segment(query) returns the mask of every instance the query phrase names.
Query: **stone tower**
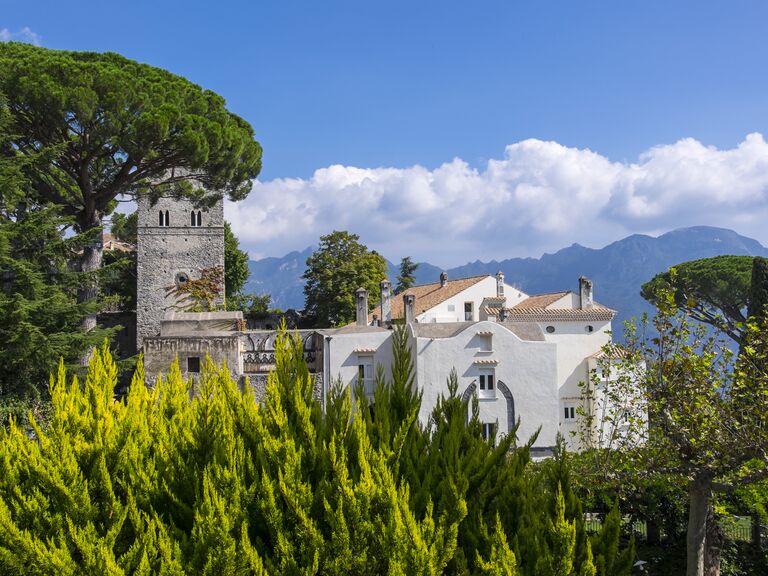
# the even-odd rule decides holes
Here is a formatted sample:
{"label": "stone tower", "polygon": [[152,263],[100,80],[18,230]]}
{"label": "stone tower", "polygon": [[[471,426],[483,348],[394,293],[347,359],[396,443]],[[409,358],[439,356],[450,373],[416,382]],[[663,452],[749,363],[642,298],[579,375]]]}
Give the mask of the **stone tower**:
{"label": "stone tower", "polygon": [[[145,337],[159,334],[161,321],[168,310],[178,310],[176,297],[172,290],[186,281],[199,278],[203,270],[224,266],[224,233],[223,202],[219,201],[212,209],[195,208],[192,201],[161,197],[153,206],[147,197],[141,197],[138,202],[137,279],[137,349],[141,349]],[[222,281],[221,291],[222,299],[224,290]]]}

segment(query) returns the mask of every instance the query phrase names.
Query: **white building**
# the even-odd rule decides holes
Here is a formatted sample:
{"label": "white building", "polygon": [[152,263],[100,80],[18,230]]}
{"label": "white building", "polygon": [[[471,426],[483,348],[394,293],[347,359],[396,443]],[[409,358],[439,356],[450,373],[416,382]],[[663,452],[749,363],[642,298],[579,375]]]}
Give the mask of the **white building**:
{"label": "white building", "polygon": [[589,381],[595,355],[610,341],[611,320],[616,312],[593,301],[591,281],[580,277],[578,293],[568,291],[531,296],[505,283],[503,274],[451,280],[443,273],[438,283],[412,287],[397,298],[389,298],[389,282],[382,283],[382,306],[369,316],[365,290],[358,290],[358,322],[354,325],[324,332],[324,383],[339,378],[352,387],[362,378],[366,392],[372,393],[376,366],[381,365],[387,372],[392,360],[392,333],[389,324],[400,320],[406,324],[414,362],[416,384],[423,395],[419,419],[426,424],[441,394],[448,395],[447,381],[452,368],[457,371],[460,394],[466,397],[476,394],[479,401],[480,418],[487,433],[496,428],[498,434],[505,434],[520,420],[518,436],[523,442],[539,430],[534,451],[546,455],[554,444],[559,430],[575,450],[579,447],[577,426],[581,410],[591,408],[584,400],[580,383]]}
{"label": "white building", "polygon": [[[426,424],[441,394],[448,395],[447,381],[452,368],[457,372],[460,393],[466,398],[476,394],[485,433],[505,434],[519,421],[518,437],[524,441],[540,430],[534,447],[542,454],[550,450],[559,431],[577,449],[580,413],[616,415],[626,408],[605,405],[603,392],[585,396],[579,383],[589,381],[601,348],[610,341],[611,320],[616,312],[593,301],[591,281],[580,277],[578,292],[560,292],[531,296],[506,283],[502,273],[451,280],[442,272],[438,282],[413,287],[393,299],[389,281],[381,284],[381,306],[369,314],[367,292],[357,290],[357,324],[337,329],[301,331],[305,358],[315,379],[315,394],[324,401],[330,383],[338,377],[352,387],[362,380],[365,392],[372,393],[377,365],[388,371],[393,360],[391,323],[405,323],[414,363],[415,381],[423,398],[419,419]],[[207,354],[218,362],[226,361],[233,375],[243,380],[246,375],[258,395],[262,394],[275,359],[275,330],[249,330],[241,312],[185,313],[177,294],[187,283],[203,276],[207,270],[220,270],[223,284],[224,240],[221,202],[206,211],[187,203],[163,198],[153,205],[146,199],[139,202],[138,251],[138,346],[143,348],[146,372],[150,380],[177,359],[183,374],[193,376],[199,372]],[[603,428],[592,435],[592,439],[606,436]]]}

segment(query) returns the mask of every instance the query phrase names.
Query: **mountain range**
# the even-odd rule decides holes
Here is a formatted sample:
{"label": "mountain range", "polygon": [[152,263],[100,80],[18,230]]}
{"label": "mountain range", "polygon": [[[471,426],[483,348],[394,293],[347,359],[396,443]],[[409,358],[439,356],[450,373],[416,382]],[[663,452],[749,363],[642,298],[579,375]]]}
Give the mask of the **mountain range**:
{"label": "mountain range", "polygon": [[[539,258],[513,258],[497,261],[483,262],[479,260],[446,270],[450,279],[503,272],[507,283],[513,285],[530,294],[567,290],[577,290],[579,276],[586,276],[593,281],[595,300],[618,311],[613,330],[619,331],[624,320],[652,310],[650,305],[640,296],[640,287],[655,275],[680,262],[720,255],[735,255],[768,256],[768,249],[756,240],[742,236],[732,230],[703,226],[675,229],[657,237],[635,234],[614,242],[600,249],[594,249],[575,244]],[[304,302],[302,275],[306,267],[306,261],[313,251],[313,246],[301,251],[294,251],[280,258],[272,257],[249,262],[250,277],[245,290],[262,294],[271,293],[273,307],[302,309]],[[438,281],[441,268],[422,262],[415,273],[417,284]],[[389,277],[394,282],[399,267],[388,261]]]}

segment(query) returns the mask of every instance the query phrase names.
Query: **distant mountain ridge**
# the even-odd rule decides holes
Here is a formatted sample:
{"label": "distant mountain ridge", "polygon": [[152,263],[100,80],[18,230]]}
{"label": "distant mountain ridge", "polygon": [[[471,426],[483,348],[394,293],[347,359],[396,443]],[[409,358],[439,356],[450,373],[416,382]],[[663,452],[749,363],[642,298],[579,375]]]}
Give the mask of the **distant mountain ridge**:
{"label": "distant mountain ridge", "polygon": [[[727,229],[704,226],[676,229],[657,237],[635,234],[614,242],[600,249],[589,248],[576,244],[540,258],[515,258],[488,262],[476,261],[446,270],[451,279],[503,271],[507,282],[530,294],[570,289],[577,290],[577,278],[583,274],[594,281],[595,300],[618,311],[613,330],[620,331],[623,321],[652,309],[639,294],[640,286],[655,275],[680,262],[726,254],[760,256],[768,257],[768,249],[755,240]],[[306,260],[313,252],[313,246],[300,252],[294,251],[281,258],[266,258],[249,263],[251,275],[245,289],[259,293],[271,293],[274,307],[303,309],[304,300],[302,275],[306,267]],[[420,263],[416,273],[416,280],[418,284],[436,282],[442,269],[427,263]],[[388,263],[390,279],[394,282],[398,271],[396,264]]]}

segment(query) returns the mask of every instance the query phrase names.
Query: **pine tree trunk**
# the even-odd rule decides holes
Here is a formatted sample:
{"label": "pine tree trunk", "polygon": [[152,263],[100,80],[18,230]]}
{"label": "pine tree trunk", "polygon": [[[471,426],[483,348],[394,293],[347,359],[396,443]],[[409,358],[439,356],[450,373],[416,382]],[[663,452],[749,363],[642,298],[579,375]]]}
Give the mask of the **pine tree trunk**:
{"label": "pine tree trunk", "polygon": [[704,576],[705,557],[707,534],[707,519],[710,513],[712,502],[712,491],[710,478],[705,475],[698,475],[689,482],[689,519],[687,533],[687,565],[686,576]]}
{"label": "pine tree trunk", "polygon": [[[100,233],[90,244],[84,247],[83,252],[79,258],[78,267],[81,272],[91,274],[91,278],[88,279],[85,284],[78,292],[78,302],[82,303],[95,300],[98,296],[98,284],[94,273],[101,269],[103,250],[102,236]],[[97,313],[89,313],[84,317],[81,325],[84,331],[90,331],[95,329],[97,325]],[[87,225],[80,227],[84,230],[88,230],[102,226],[101,217],[97,214],[93,214],[87,220]],[[83,365],[87,365],[91,355],[91,350],[87,350],[82,360]]]}

